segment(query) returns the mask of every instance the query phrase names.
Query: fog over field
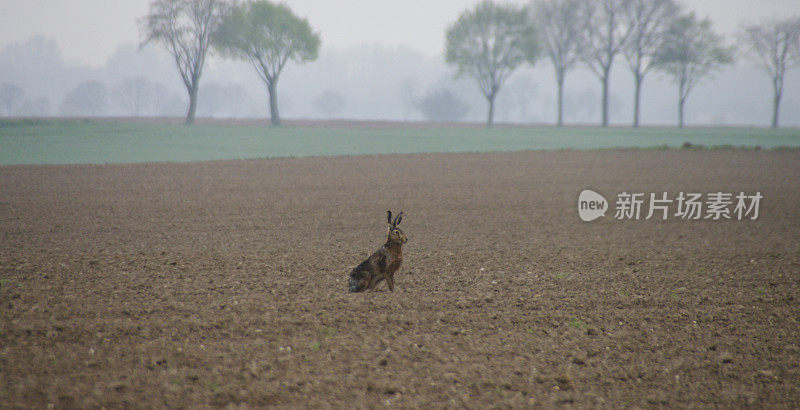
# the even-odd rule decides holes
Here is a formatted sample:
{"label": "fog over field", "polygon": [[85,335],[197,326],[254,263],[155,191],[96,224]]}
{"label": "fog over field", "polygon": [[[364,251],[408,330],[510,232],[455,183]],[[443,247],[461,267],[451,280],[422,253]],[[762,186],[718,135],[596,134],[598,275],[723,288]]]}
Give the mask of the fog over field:
{"label": "fog over field", "polygon": [[[0,83],[17,84],[25,95],[7,113],[0,107],[0,116],[184,116],[187,96],[172,59],[162,47],[153,43],[141,48],[137,21],[148,12],[148,0],[120,1],[76,0],[66,4],[51,0],[0,3]],[[282,74],[278,88],[282,115],[286,118],[326,118],[392,120],[425,120],[418,103],[423,96],[449,89],[466,108],[461,120],[484,121],[487,103],[472,80],[454,78],[455,70],[444,63],[444,29],[478,1],[422,2],[387,2],[294,0],[286,2],[298,16],[305,17],[323,39],[319,59],[308,64],[291,66]],[[702,81],[690,95],[686,108],[687,125],[770,125],[772,90],[769,76],[756,62],[739,52],[736,63]],[[203,73],[197,114],[201,117],[266,117],[269,113],[266,89],[250,65],[212,54]],[[533,68],[529,64],[517,70],[497,97],[497,122],[554,123],[556,115],[556,87],[552,66],[543,55]],[[790,0],[773,0],[764,2],[707,0],[681,3],[685,8],[711,20],[730,46],[738,43],[736,35],[742,24],[800,14],[800,3]],[[600,119],[600,81],[586,68],[582,66],[568,73],[565,88],[565,122],[596,125]],[[648,74],[642,89],[642,125],[675,125],[677,116],[677,87],[665,76],[657,72]],[[625,60],[618,58],[611,73],[610,123],[622,125],[632,122],[633,79]],[[800,68],[787,72],[781,109],[781,126],[800,126]],[[78,109],[69,103],[68,94],[86,81],[98,81],[106,91],[96,107]],[[136,95],[145,84],[150,91],[147,97]]]}

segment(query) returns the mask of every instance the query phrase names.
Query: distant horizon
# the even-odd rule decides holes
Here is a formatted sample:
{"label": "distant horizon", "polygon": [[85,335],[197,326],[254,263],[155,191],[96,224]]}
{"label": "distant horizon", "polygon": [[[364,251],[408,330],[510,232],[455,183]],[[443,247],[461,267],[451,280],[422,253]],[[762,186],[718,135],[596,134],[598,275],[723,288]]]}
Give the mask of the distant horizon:
{"label": "distant horizon", "polygon": [[[455,121],[439,121],[423,119],[385,119],[353,118],[321,118],[293,117],[282,117],[282,126],[288,127],[344,129],[375,128],[379,129],[406,128],[434,129],[441,128],[487,128],[485,121],[470,119]],[[120,116],[116,115],[96,116],[63,116],[22,116],[0,117],[0,124],[17,121],[74,122],[93,122],[145,124],[184,125],[185,116]],[[270,126],[270,119],[267,112],[264,116],[244,117],[218,117],[198,116],[194,125],[223,125]],[[692,123],[684,126],[683,130],[702,129],[760,129],[771,130],[770,124],[714,124]],[[560,128],[554,121],[529,122],[501,121],[494,122],[493,128],[531,129],[540,128]],[[587,129],[591,128],[604,129],[599,124],[588,122],[565,122],[562,128]],[[657,129],[680,129],[677,124],[661,123],[646,123],[639,126],[640,130]],[[613,122],[606,129],[633,129],[632,124]],[[782,125],[777,131],[800,131],[800,125]]]}

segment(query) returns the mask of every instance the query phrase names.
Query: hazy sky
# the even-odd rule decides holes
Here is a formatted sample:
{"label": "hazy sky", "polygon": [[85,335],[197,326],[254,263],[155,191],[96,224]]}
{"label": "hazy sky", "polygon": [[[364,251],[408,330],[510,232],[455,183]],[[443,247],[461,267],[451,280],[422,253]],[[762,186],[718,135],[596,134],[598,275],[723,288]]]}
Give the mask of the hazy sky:
{"label": "hazy sky", "polygon": [[[295,13],[308,18],[313,28],[321,33],[324,47],[345,48],[367,43],[381,43],[391,46],[405,46],[432,56],[443,53],[444,30],[464,9],[473,5],[480,0],[285,0]],[[140,36],[136,20],[147,13],[150,0],[0,0],[0,48],[10,43],[20,41],[38,33],[57,39],[67,63],[101,66],[120,44],[127,42],[139,42]],[[728,34],[733,33],[742,21],[756,21],[762,17],[775,16],[781,17],[800,14],[800,0],[679,0],[688,8],[694,10],[701,16],[710,16],[719,31]],[[515,3],[524,4],[527,0],[516,0]]]}

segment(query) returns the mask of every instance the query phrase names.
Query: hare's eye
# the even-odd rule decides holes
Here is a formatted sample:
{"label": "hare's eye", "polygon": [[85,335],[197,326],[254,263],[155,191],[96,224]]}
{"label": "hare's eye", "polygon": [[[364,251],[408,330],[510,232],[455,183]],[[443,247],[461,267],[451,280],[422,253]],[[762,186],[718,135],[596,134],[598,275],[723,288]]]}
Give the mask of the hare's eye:
{"label": "hare's eye", "polygon": [[394,230],[393,233],[393,234],[398,235],[399,233],[399,231],[398,230]]}

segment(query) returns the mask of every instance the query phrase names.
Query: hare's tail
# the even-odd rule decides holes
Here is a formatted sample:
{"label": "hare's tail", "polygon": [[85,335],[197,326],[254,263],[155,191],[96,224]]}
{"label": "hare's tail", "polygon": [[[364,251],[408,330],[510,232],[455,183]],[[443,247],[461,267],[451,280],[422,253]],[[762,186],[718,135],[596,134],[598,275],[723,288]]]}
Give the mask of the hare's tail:
{"label": "hare's tail", "polygon": [[366,278],[363,272],[354,269],[350,274],[349,281],[349,292],[359,292],[363,291],[366,287]]}

